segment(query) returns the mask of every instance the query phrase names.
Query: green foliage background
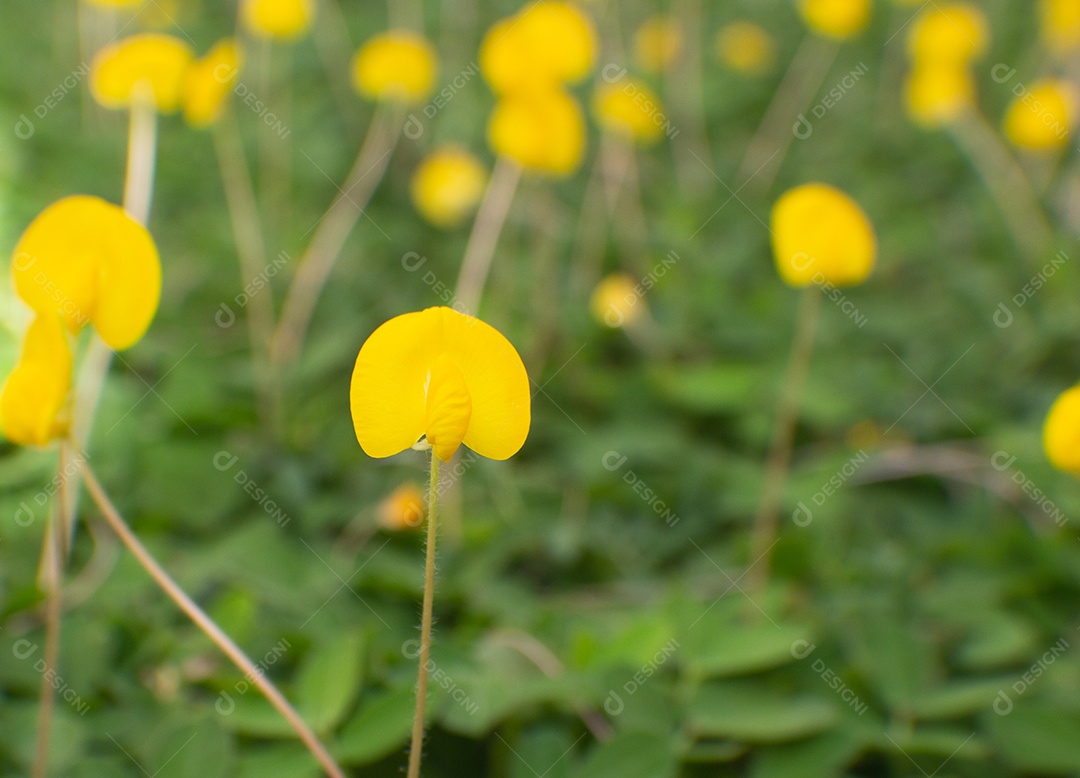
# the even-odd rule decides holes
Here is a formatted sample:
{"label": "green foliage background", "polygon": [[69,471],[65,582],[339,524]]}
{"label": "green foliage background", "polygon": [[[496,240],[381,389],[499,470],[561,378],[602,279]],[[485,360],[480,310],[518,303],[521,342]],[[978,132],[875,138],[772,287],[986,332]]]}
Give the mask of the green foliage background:
{"label": "green foliage background", "polygon": [[[1043,266],[1020,258],[978,176],[946,136],[913,128],[900,104],[906,10],[878,1],[871,29],[841,49],[826,86],[864,64],[868,72],[790,153],[771,191],[731,196],[737,163],[805,30],[786,1],[708,4],[703,30],[707,146],[678,111],[688,95],[656,82],[681,133],[639,154],[648,246],[623,251],[625,222],[612,227],[604,267],[641,276],[672,251],[679,258],[645,299],[654,321],[652,350],[595,323],[572,280],[575,234],[599,140],[594,127],[584,169],[566,182],[526,181],[501,240],[482,314],[519,346],[537,388],[532,431],[524,450],[509,462],[468,461],[459,485],[465,539],[441,545],[426,775],[522,777],[1080,775],[1080,654],[1077,650],[1080,488],[1045,464],[1038,435],[1049,403],[1080,376],[1075,153],[1071,147],[1044,191],[1066,262],[1004,329],[992,318]],[[277,440],[257,422],[245,327],[219,328],[214,315],[241,287],[211,139],[173,117],[162,120],[152,225],[166,269],[161,311],[146,338],[114,364],[89,454],[123,514],[168,569],[267,670],[355,775],[398,775],[411,716],[423,551],[419,535],[378,531],[374,507],[397,484],[425,478],[421,453],[370,461],[358,449],[348,416],[347,381],[358,347],[375,326],[397,313],[443,303],[426,274],[452,286],[468,232],[428,228],[408,202],[410,172],[437,141],[456,140],[490,159],[483,136],[491,92],[474,76],[413,141],[403,138],[321,301],[305,353],[285,384],[286,428]],[[319,770],[273,712],[158,591],[86,505],[68,581],[59,674],[81,703],[57,705],[53,775],[307,778]],[[2,0],[0,20],[0,254],[8,256],[21,229],[49,202],[76,191],[121,199],[126,131],[124,118],[95,109],[82,83],[39,120],[32,111],[80,63],[73,1]],[[793,331],[797,294],[777,281],[763,224],[779,191],[812,179],[848,190],[868,211],[881,237],[880,264],[868,283],[845,293],[867,320],[862,328],[825,300],[769,590],[747,592],[748,530]],[[35,578],[46,511],[36,501],[55,473],[55,452],[3,447],[0,471],[0,775],[27,775],[33,751],[39,673],[18,647],[42,642]],[[361,140],[340,113],[311,38],[275,55],[272,102],[288,99],[292,176],[287,206],[268,221],[268,249],[297,258]],[[996,126],[1011,94],[989,76],[992,64],[1009,63],[1027,83],[1048,70],[1029,4],[983,3],[993,25],[992,51],[976,66],[982,109]],[[428,30],[444,56],[441,81],[470,66],[483,28],[514,6],[483,3],[476,21],[450,1],[426,3]],[[745,15],[777,36],[779,65],[757,80],[719,68],[711,37],[723,22]],[[590,6],[607,41],[598,63],[628,64],[628,35],[656,6],[614,2]],[[233,9],[179,2],[173,11],[200,51],[231,30]],[[356,44],[387,27],[383,5],[344,3],[349,35]],[[21,314],[6,291],[3,366],[14,362]],[[1027,477],[1067,517],[1059,527],[1018,484]],[[864,451],[867,459],[820,507],[812,498]],[[237,103],[252,166],[258,164],[258,119]],[[277,522],[240,484],[242,471],[288,516]],[[10,129],[23,113],[35,118],[34,136],[22,141]],[[582,722],[606,720],[612,735],[601,743]],[[421,272],[402,269],[407,251],[428,257]],[[802,528],[788,518],[801,501],[814,517]],[[356,98],[351,110],[363,128],[373,109]],[[37,512],[25,528],[12,518],[24,502]],[[904,477],[887,476],[897,460],[914,465]],[[999,450],[1016,459],[1002,471],[991,460]],[[1001,691],[1012,701],[1008,716],[994,712]],[[213,466],[221,451],[237,459],[226,471]]]}

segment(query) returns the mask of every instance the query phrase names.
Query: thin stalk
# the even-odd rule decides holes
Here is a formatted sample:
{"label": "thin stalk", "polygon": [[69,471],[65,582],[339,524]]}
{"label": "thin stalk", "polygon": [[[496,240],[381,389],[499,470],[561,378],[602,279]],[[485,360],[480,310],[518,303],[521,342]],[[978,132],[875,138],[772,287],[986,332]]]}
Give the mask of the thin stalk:
{"label": "thin stalk", "polygon": [[456,287],[456,298],[462,309],[474,315],[477,311],[501,231],[509,211],[521,174],[521,168],[516,162],[500,156],[496,163],[477,214],[466,248]]}
{"label": "thin stalk", "polygon": [[159,587],[207,636],[260,691],[289,724],[331,778],[345,778],[345,774],[309,727],[277,688],[256,665],[186,593],[158,563],[138,539],[114,506],[84,459],[78,459],[78,464],[88,491],[102,513],[106,521],[131,553]]}
{"label": "thin stalk", "polygon": [[768,454],[763,492],[752,527],[750,568],[747,573],[753,591],[762,591],[768,583],[771,549],[775,545],[778,529],[778,513],[790,464],[799,409],[808,373],[815,341],[821,294],[816,286],[812,285],[802,290],[796,325],[796,330],[782,393],[778,407]]}
{"label": "thin stalk", "polygon": [[301,348],[318,299],[341,252],[348,237],[385,173],[391,156],[400,136],[400,109],[380,103],[350,172],[343,187],[320,222],[308,247],[300,261],[286,295],[280,319],[272,340],[271,352],[274,365],[278,367],[295,359]]}
{"label": "thin stalk", "polygon": [[1037,196],[1024,172],[982,115],[975,111],[969,111],[963,118],[947,127],[949,135],[969,160],[994,200],[1017,247],[1033,259],[1039,258],[1052,244],[1053,234]]}
{"label": "thin stalk", "polygon": [[439,460],[432,449],[429,489],[424,587],[416,703],[414,712],[407,778],[419,778],[423,744],[431,637],[434,585],[435,581],[435,560],[437,529],[437,510],[439,475]]}
{"label": "thin stalk", "polygon": [[706,28],[703,0],[675,0],[672,8],[686,33],[684,51],[681,60],[681,66],[668,71],[665,94],[679,114],[678,123],[685,132],[685,142],[692,153],[675,155],[675,171],[681,187],[685,190],[700,190],[710,179],[709,173],[694,159],[695,151],[698,158],[706,159],[710,156],[708,149],[708,135],[704,109],[703,76],[704,71],[702,37]]}
{"label": "thin stalk", "polygon": [[839,51],[839,45],[809,33],[800,46],[773,97],[754,136],[749,145],[736,175],[736,181],[742,186],[753,180],[755,190],[764,191],[770,187],[794,138],[793,126],[823,83]]}

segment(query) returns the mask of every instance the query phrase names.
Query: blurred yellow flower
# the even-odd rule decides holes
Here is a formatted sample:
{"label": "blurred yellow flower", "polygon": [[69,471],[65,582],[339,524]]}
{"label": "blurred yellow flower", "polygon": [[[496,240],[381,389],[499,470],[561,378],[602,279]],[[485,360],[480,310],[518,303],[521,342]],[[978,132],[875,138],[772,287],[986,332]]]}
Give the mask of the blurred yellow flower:
{"label": "blurred yellow flower", "polygon": [[798,8],[806,24],[813,32],[826,37],[843,40],[853,37],[863,30],[869,22],[871,11],[871,0],[798,0]]}
{"label": "blurred yellow flower", "polygon": [[426,517],[425,498],[419,487],[415,483],[409,482],[398,487],[379,504],[377,511],[377,522],[383,528],[390,531],[399,531],[419,528],[423,523]]}
{"label": "blurred yellow flower", "polygon": [[989,39],[989,25],[983,12],[974,4],[962,2],[938,5],[934,4],[922,11],[912,23],[908,33],[908,49],[910,57],[918,64],[942,63],[968,64],[981,56],[986,50]]}
{"label": "blurred yellow flower", "polygon": [[218,42],[201,58],[192,63],[185,74],[182,86],[183,117],[192,127],[201,128],[214,124],[221,115],[226,104],[226,100],[236,81],[242,61],[240,49],[235,39],[227,38]]}
{"label": "blurred yellow flower", "polygon": [[594,93],[593,110],[601,126],[611,132],[645,142],[655,142],[662,134],[662,125],[666,121],[658,97],[644,84],[625,78],[615,84],[602,83]]}
{"label": "blurred yellow flower", "polygon": [[106,108],[129,108],[138,99],[150,99],[160,113],[172,113],[179,108],[184,75],[193,58],[193,52],[185,42],[173,36],[155,33],[147,33],[130,36],[105,47],[91,60],[90,89],[96,101]]}
{"label": "blurred yellow flower", "polygon": [[641,68],[648,72],[660,72],[668,70],[678,60],[683,48],[683,30],[679,21],[671,15],[657,14],[645,20],[636,31],[634,39],[635,60]]}
{"label": "blurred yellow flower", "polygon": [[585,124],[580,107],[574,98],[559,89],[504,96],[498,101],[490,117],[488,128],[489,143],[496,153],[514,160],[526,169],[558,176],[566,176],[573,172],[581,162],[585,145]]}
{"label": "blurred yellow flower", "polygon": [[0,428],[10,441],[17,444],[42,446],[66,433],[66,426],[60,417],[70,391],[73,370],[71,348],[59,318],[55,314],[41,313],[34,319],[26,333],[22,352],[16,365],[0,392]]}
{"label": "blurred yellow flower", "polygon": [[1043,444],[1048,459],[1053,466],[1059,469],[1080,476],[1080,384],[1067,390],[1058,397],[1051,407],[1045,422],[1043,432]]}
{"label": "blurred yellow flower", "polygon": [[69,331],[74,333],[90,323],[109,347],[119,350],[128,348],[141,338],[156,312],[160,295],[161,271],[158,253],[149,232],[119,207],[95,197],[78,195],[62,199],[44,209],[28,226],[15,247],[12,261],[14,289],[26,304],[40,315],[58,316]]}
{"label": "blurred yellow flower", "polygon": [[916,64],[915,68],[907,77],[905,84],[905,101],[908,114],[917,124],[930,129],[939,128],[954,122],[975,105],[976,96],[974,79],[966,65],[934,62],[927,64]]}
{"label": "blurred yellow flower", "polygon": [[369,99],[412,103],[423,101],[433,90],[438,65],[435,50],[423,36],[408,30],[392,30],[375,36],[362,45],[353,59],[352,68],[353,83],[358,92]]}
{"label": "blurred yellow flower", "polygon": [[1041,35],[1055,53],[1062,54],[1075,50],[1080,44],[1080,3],[1075,0],[1040,0]]}
{"label": "blurred yellow flower", "polygon": [[871,272],[876,261],[877,241],[872,224],[857,203],[842,191],[823,183],[809,183],[787,191],[774,205],[771,220],[772,242],[775,262],[782,279],[791,286],[800,287],[814,283],[841,286],[862,283]]}
{"label": "blurred yellow flower", "polygon": [[775,57],[775,46],[772,36],[761,26],[749,21],[736,21],[724,25],[718,32],[716,38],[716,53],[721,63],[737,71],[752,75],[758,75],[768,71],[772,67]]}
{"label": "blurred yellow flower", "polygon": [[590,301],[590,310],[596,322],[611,328],[619,328],[625,326],[632,326],[646,314],[646,304],[633,279],[623,273],[613,273],[602,279],[593,292]]}
{"label": "blurred yellow flower", "polygon": [[267,38],[289,39],[297,37],[306,32],[311,25],[315,11],[315,0],[241,0],[241,18],[246,29],[255,36]]}
{"label": "blurred yellow flower", "polygon": [[1067,81],[1047,79],[1033,84],[1013,101],[1005,116],[1004,129],[1007,136],[1014,145],[1030,151],[1050,151],[1060,149],[1068,144],[1077,113],[1077,99],[1076,88]]}
{"label": "blurred yellow flower", "polygon": [[414,445],[424,435],[439,460],[448,461],[462,444],[491,459],[505,460],[521,449],[530,427],[530,382],[517,351],[503,335],[485,322],[442,306],[396,316],[376,329],[361,347],[353,370],[350,392],[351,413],[358,442],[370,457],[389,457]]}
{"label": "blurred yellow flower", "polygon": [[434,151],[423,161],[414,174],[411,184],[411,193],[414,204],[423,217],[436,226],[447,228],[460,224],[472,211],[483,196],[487,180],[487,171],[476,157],[464,149],[451,145],[446,145]]}
{"label": "blurred yellow flower", "polygon": [[591,69],[597,49],[596,34],[591,19],[573,3],[545,0],[531,3],[515,15],[496,22],[487,32],[481,44],[479,55],[480,68],[493,90],[500,94],[529,90],[546,90],[582,79]]}

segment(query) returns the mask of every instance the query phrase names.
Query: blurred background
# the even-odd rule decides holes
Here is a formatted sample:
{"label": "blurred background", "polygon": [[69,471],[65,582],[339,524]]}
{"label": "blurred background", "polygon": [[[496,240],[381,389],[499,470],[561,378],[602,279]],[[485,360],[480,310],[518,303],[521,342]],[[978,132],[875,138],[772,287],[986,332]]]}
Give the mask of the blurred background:
{"label": "blurred background", "polygon": [[[940,4],[873,2],[866,23],[832,35],[788,0],[630,2],[582,4],[596,31],[592,72],[571,87],[588,123],[583,158],[562,176],[523,173],[509,206],[478,313],[517,345],[534,385],[532,433],[510,461],[493,463],[465,450],[445,469],[426,776],[568,777],[1080,775],[1079,486],[1045,461],[1040,430],[1053,398],[1080,379],[1077,162],[1069,130],[1053,148],[1033,151],[1002,130],[1009,107],[1042,80],[1080,73],[1068,36],[1069,2],[1052,21],[1027,3],[981,2],[986,38],[965,63],[973,92],[958,100],[945,74],[913,87],[910,30]],[[291,40],[252,41],[233,93],[227,129],[195,130],[177,116],[161,116],[151,228],[163,261],[162,305],[145,339],[114,361],[87,453],[118,507],[166,568],[286,693],[352,775],[399,775],[412,716],[423,561],[424,454],[367,459],[350,428],[347,382],[360,344],[390,316],[452,303],[472,217],[439,227],[417,210],[414,175],[430,152],[450,142],[498,169],[485,129],[495,100],[478,62],[486,30],[521,4],[452,0],[383,4],[319,0],[310,27]],[[265,701],[158,590],[85,501],[66,579],[50,775],[308,778],[320,770]],[[182,37],[199,54],[236,29],[236,3],[158,0],[110,9],[71,0],[0,0],[0,255],[8,258],[22,230],[48,203],[77,192],[122,201],[127,114],[98,107],[86,87],[91,57],[116,37],[150,29]],[[385,168],[334,266],[297,360],[274,382],[275,411],[261,412],[246,318],[257,295],[276,309],[379,111],[350,86],[350,56],[364,40],[398,25],[422,29],[439,54],[432,94],[396,110]],[[834,184],[861,204],[879,236],[878,264],[864,284],[825,292],[770,559],[755,558],[751,532],[794,335],[800,292],[780,282],[770,249],[770,208],[783,191],[812,180]],[[42,596],[36,580],[49,501],[56,490],[56,450],[0,447],[0,775],[31,775],[41,678]],[[237,142],[256,189],[267,263],[257,276],[241,272],[215,143]],[[597,121],[597,90],[634,83],[649,90],[651,130],[637,139]],[[10,371],[28,315],[4,282],[0,368]]]}

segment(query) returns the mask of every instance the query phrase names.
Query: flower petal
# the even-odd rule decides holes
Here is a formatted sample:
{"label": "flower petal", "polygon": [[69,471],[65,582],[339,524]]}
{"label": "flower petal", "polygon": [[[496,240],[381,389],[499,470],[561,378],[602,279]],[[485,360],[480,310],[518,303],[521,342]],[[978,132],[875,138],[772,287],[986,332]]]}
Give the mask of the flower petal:
{"label": "flower petal", "polygon": [[425,430],[427,440],[440,460],[448,461],[460,446],[469,427],[472,413],[472,401],[464,376],[452,358],[444,353],[438,356],[432,365],[427,377],[427,406]]}
{"label": "flower petal", "polygon": [[192,49],[183,41],[173,36],[156,33],[144,33],[130,36],[105,47],[95,56],[91,65],[90,85],[93,96],[103,106],[109,108],[129,108],[139,96],[140,85],[145,84],[157,110],[163,113],[172,113],[179,108],[183,76],[194,55]]}
{"label": "flower petal", "polygon": [[161,269],[159,255],[150,233],[119,207],[110,206],[107,217],[100,226],[101,248],[98,276],[98,299],[93,318],[94,327],[103,340],[112,348],[118,350],[129,348],[142,337],[156,313],[160,298],[161,286]]}
{"label": "flower petal", "polygon": [[72,381],[72,356],[67,338],[59,317],[49,314],[41,314],[32,322],[26,334],[24,345],[19,361],[7,380],[0,395],[0,427],[9,440],[20,445],[44,445],[64,432],[58,417],[65,405]]}

